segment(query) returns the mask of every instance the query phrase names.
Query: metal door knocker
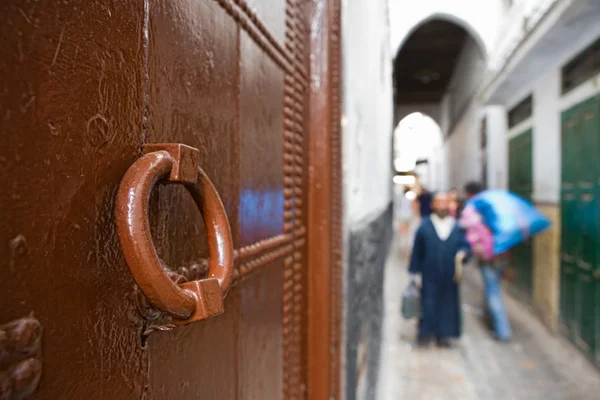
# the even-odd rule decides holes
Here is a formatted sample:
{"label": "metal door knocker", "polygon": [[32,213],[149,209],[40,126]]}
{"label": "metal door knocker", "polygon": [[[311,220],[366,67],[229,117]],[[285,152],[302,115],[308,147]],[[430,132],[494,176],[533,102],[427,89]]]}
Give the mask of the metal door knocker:
{"label": "metal door knocker", "polygon": [[[152,144],[144,146],[145,154],[130,167],[121,181],[117,196],[115,213],[118,237],[127,264],[136,283],[153,307],[171,316],[173,325],[181,326],[225,312],[223,300],[231,283],[233,267],[233,248],[231,231],[225,210],[217,191],[208,177],[198,164],[199,153],[197,149],[181,144]],[[149,202],[152,190],[160,180],[184,184],[200,210],[205,223],[208,238],[210,262],[207,278],[178,284],[172,281],[165,270],[155,248],[150,231],[149,214]]]}

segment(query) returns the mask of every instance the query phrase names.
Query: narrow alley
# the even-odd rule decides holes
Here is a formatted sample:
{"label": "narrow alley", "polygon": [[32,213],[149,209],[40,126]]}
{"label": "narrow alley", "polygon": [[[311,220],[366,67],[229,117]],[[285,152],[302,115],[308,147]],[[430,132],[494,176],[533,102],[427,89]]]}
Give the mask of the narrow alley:
{"label": "narrow alley", "polygon": [[385,313],[381,356],[379,400],[415,399],[432,400],[556,400],[597,399],[600,391],[600,376],[587,360],[563,339],[553,335],[526,309],[509,296],[505,297],[514,331],[514,338],[508,345],[494,341],[484,322],[482,288],[478,272],[472,269],[467,272],[462,287],[463,337],[456,349],[414,349],[413,344],[416,331],[416,321],[405,321],[400,314],[400,300],[402,291],[408,283],[406,260],[402,257],[399,237],[395,236],[385,269]]}

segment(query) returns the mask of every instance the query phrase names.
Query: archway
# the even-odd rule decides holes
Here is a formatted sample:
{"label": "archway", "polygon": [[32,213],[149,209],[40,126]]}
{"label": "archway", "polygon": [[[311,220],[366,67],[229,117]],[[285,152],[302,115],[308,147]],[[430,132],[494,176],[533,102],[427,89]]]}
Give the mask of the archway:
{"label": "archway", "polygon": [[446,182],[444,167],[443,138],[440,126],[432,117],[420,112],[414,112],[401,119],[394,131],[394,170],[400,173],[413,172],[417,174],[422,185],[435,189],[444,189]]}
{"label": "archway", "polygon": [[[483,78],[486,66],[486,49],[480,37],[465,23],[457,18],[449,15],[435,14],[416,25],[403,41],[395,57],[393,67],[394,124],[399,126],[416,111],[428,116],[437,127],[437,134],[426,139],[418,139],[423,143],[430,139],[430,152],[422,164],[415,165],[413,169],[420,172],[428,186],[438,190],[447,189],[448,178],[451,174],[447,162],[449,149],[456,140],[446,142],[446,138],[455,130],[461,120],[473,103],[474,96]],[[393,148],[406,154],[411,149],[402,149],[408,142],[404,140],[397,140],[398,136],[393,134]],[[401,161],[410,164],[415,161],[413,155],[411,161]],[[407,168],[402,165],[401,169]]]}
{"label": "archway", "polygon": [[442,125],[442,112],[439,107],[454,78],[455,69],[465,47],[471,44],[478,50],[480,59],[484,61],[486,57],[486,52],[479,38],[475,37],[464,27],[445,17],[438,16],[427,19],[415,27],[403,42],[394,59],[393,68],[395,115],[395,123],[399,122],[403,107],[419,104],[420,108],[427,107],[430,115]]}
{"label": "archway", "polygon": [[[455,14],[443,12],[435,12],[422,19],[412,27],[410,27],[402,37],[399,42],[394,43],[392,39],[392,47],[396,49],[395,53],[396,57],[400,51],[408,40],[422,27],[432,22],[439,21],[445,21],[460,28],[466,32],[477,44],[485,59],[488,58],[492,38],[490,38],[488,34],[484,36],[480,34],[479,30],[464,19]],[[482,18],[478,18],[479,21]]]}

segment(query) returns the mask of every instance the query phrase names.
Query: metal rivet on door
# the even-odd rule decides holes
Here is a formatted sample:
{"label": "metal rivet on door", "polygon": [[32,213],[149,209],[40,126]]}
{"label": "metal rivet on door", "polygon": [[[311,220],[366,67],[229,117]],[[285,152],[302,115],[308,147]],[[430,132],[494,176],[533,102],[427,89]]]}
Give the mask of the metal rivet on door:
{"label": "metal rivet on door", "polygon": [[40,359],[42,327],[39,321],[32,316],[15,320],[0,326],[0,400],[18,400],[25,399],[34,393],[39,383],[42,370],[42,364]]}
{"label": "metal rivet on door", "polygon": [[[121,181],[116,202],[116,219],[117,231],[123,253],[134,280],[153,307],[171,316],[174,325],[181,326],[225,312],[223,300],[231,283],[233,265],[233,246],[229,222],[219,195],[208,177],[198,165],[199,153],[197,149],[180,144],[151,144],[144,147],[146,153],[130,167]],[[153,188],[161,180],[183,184],[191,195],[200,210],[205,222],[209,247],[210,262],[207,278],[178,284],[171,279],[159,258],[152,239],[148,214],[150,196]]]}

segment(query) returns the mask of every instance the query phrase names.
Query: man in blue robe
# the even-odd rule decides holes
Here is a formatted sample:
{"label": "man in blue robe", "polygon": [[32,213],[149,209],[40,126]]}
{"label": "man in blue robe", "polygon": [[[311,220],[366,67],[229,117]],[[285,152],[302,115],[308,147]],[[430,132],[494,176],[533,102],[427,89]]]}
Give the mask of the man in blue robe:
{"label": "man in blue robe", "polygon": [[470,248],[463,231],[457,225],[455,219],[449,216],[449,199],[446,193],[438,193],[433,198],[432,203],[433,213],[429,218],[425,218],[416,232],[409,270],[412,280],[416,279],[417,274],[421,274],[422,310],[417,343],[422,346],[427,346],[434,338],[441,347],[452,347],[451,340],[460,336],[461,330],[461,323],[458,282],[460,278],[456,273],[455,268],[457,259],[463,262],[470,256]]}

